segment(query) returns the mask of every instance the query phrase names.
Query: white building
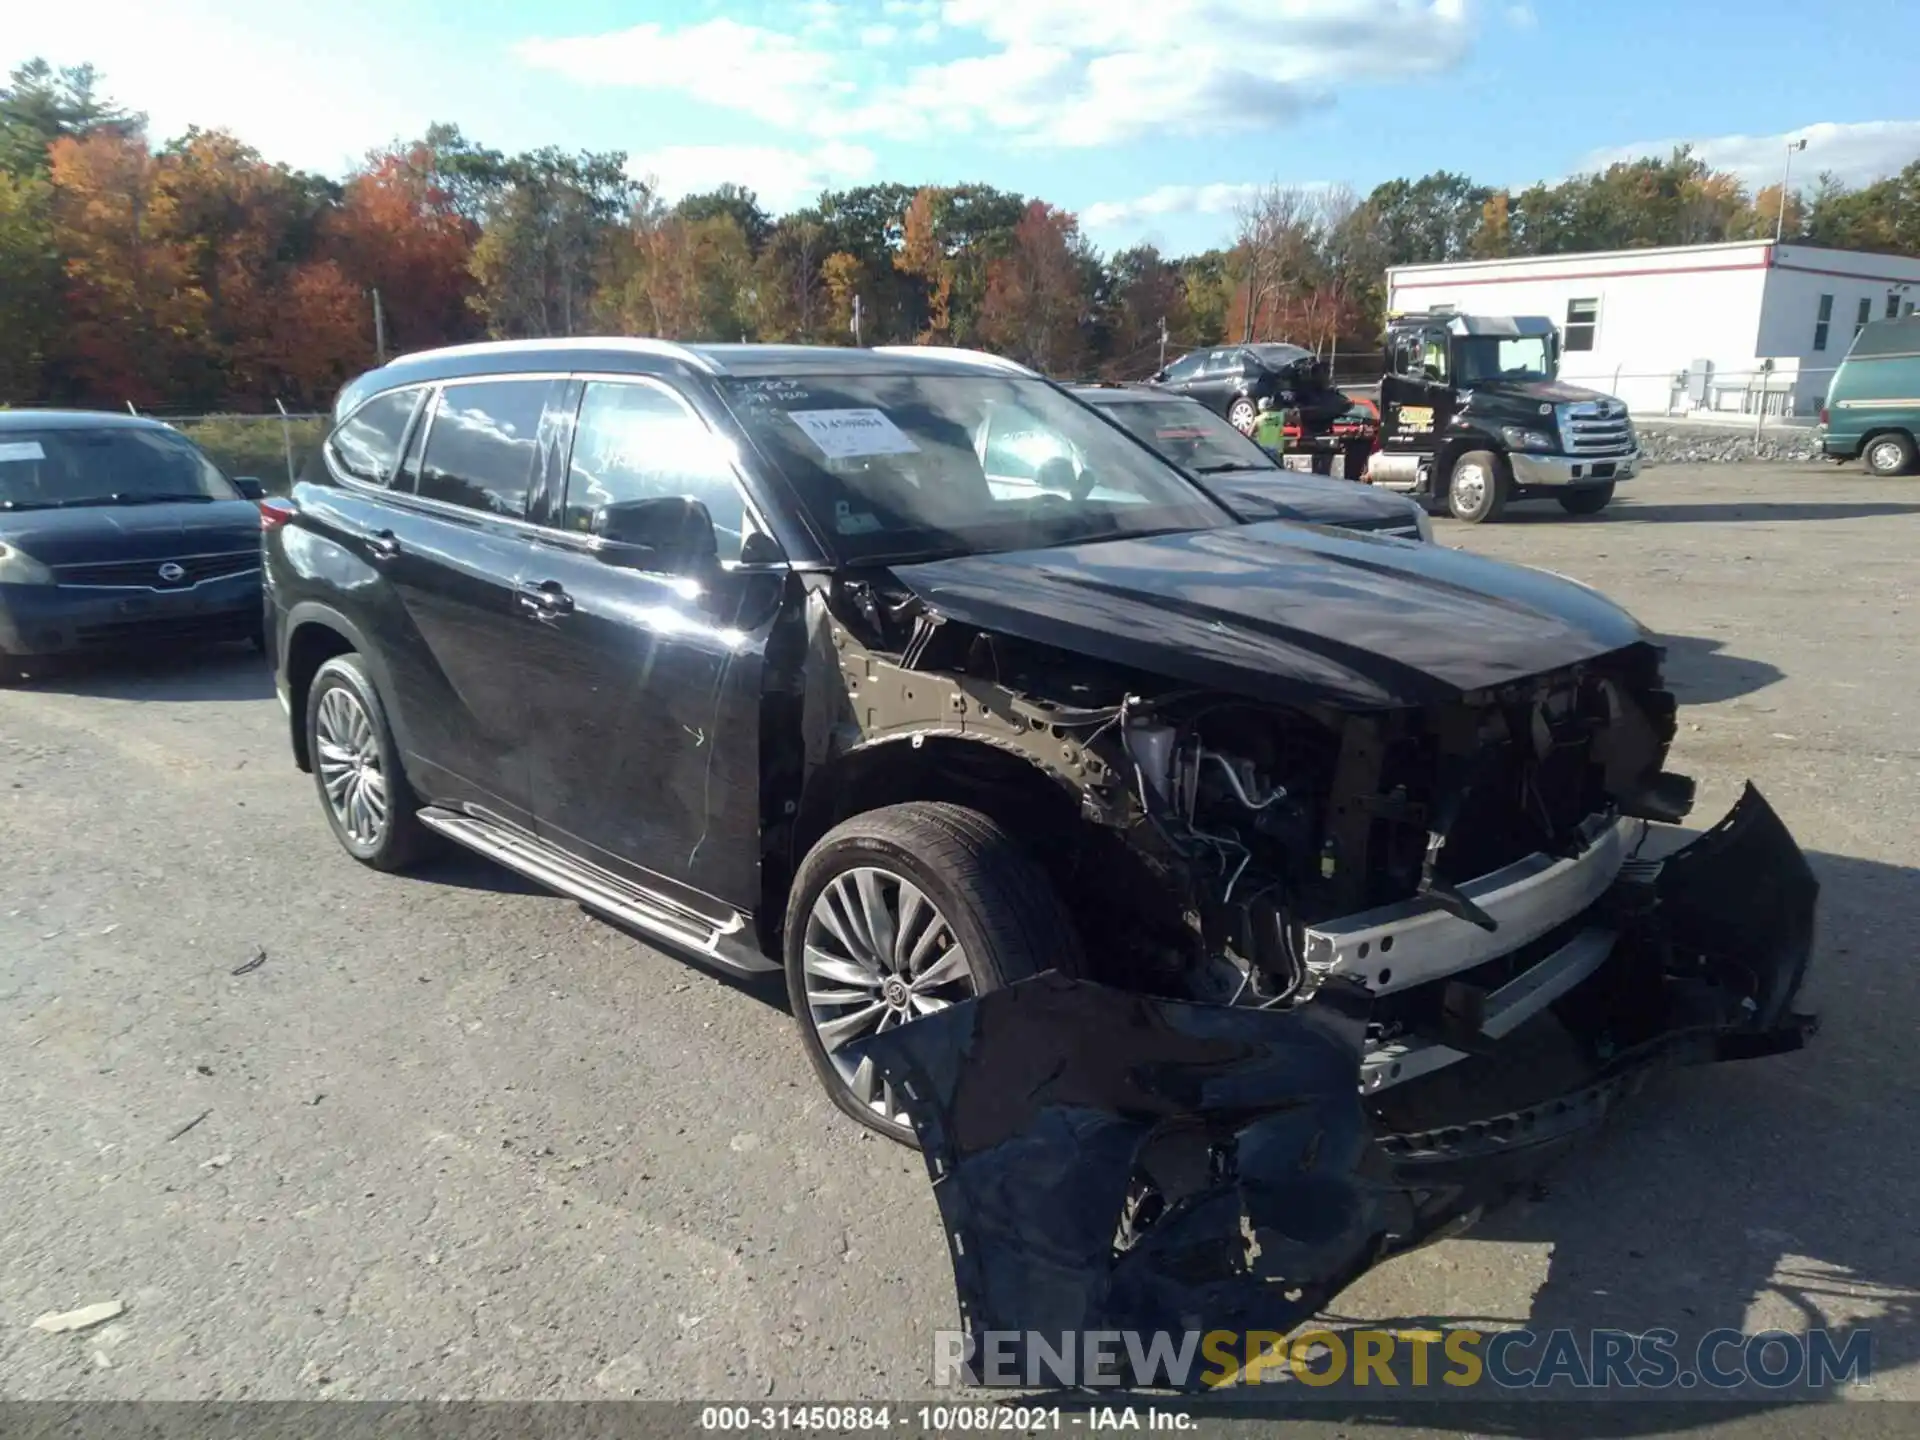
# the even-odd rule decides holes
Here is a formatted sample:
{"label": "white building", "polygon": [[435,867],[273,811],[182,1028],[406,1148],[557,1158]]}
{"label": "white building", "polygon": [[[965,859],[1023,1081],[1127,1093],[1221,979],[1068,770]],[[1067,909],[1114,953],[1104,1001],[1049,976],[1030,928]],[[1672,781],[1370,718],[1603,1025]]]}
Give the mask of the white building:
{"label": "white building", "polygon": [[1388,311],[1416,311],[1449,306],[1465,314],[1548,316],[1562,331],[1562,379],[1623,398],[1636,413],[1678,414],[1702,410],[1813,414],[1859,326],[1874,318],[1913,313],[1920,300],[1920,259],[1761,241],[1393,267],[1388,272]]}

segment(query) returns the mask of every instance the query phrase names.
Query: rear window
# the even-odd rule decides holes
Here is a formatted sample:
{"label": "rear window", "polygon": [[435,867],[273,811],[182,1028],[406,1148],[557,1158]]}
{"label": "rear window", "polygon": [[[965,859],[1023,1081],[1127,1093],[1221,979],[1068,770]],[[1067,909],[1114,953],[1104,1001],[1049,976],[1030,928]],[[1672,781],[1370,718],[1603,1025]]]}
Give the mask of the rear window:
{"label": "rear window", "polygon": [[367,402],[336,428],[327,445],[334,464],[344,474],[363,483],[384,486],[391,481],[400,448],[421,393],[418,389],[404,389],[383,394]]}
{"label": "rear window", "polygon": [[0,431],[0,508],[9,510],[71,506],[206,501],[238,499],[238,493],[222,474],[191,442],[171,430],[128,427],[58,428]]}

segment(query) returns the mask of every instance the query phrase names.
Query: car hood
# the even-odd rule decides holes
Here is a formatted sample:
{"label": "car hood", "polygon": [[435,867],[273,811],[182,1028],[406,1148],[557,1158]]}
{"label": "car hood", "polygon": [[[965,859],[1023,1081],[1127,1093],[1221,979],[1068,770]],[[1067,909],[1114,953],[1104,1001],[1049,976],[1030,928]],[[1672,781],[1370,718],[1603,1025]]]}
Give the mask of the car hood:
{"label": "car hood", "polygon": [[202,553],[222,553],[259,544],[260,512],[254,502],[235,500],[0,512],[0,540],[47,565],[150,559],[161,560]]}
{"label": "car hood", "polygon": [[1503,402],[1565,404],[1607,400],[1612,398],[1604,393],[1554,380],[1495,380],[1477,381],[1468,388],[1472,397],[1483,396]]}
{"label": "car hood", "polygon": [[1280,519],[1365,530],[1407,527],[1415,523],[1416,504],[1403,496],[1344,480],[1336,480],[1282,469],[1263,467],[1193,476],[1195,482],[1212,493],[1245,521]]}
{"label": "car hood", "polygon": [[1428,704],[1558,669],[1649,640],[1633,617],[1596,592],[1554,575],[1429,544],[1284,521],[894,566],[897,580],[929,607],[949,619],[1178,680],[1281,703],[1321,703],[1355,710]]}

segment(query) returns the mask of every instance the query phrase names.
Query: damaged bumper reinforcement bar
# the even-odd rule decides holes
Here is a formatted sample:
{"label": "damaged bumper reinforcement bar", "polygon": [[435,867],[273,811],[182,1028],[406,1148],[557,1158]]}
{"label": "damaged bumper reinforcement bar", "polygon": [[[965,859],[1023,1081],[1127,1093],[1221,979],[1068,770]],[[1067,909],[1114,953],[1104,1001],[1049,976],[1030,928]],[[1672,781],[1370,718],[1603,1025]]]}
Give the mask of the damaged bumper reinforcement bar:
{"label": "damaged bumper reinforcement bar", "polygon": [[1580,919],[1565,941],[1472,1007],[1478,1029],[1461,1050],[1428,1042],[1385,1048],[1369,1035],[1384,987],[1338,965],[1307,1002],[1283,1011],[1164,1000],[1049,972],[873,1037],[863,1047],[895,1086],[914,1124],[947,1233],[964,1330],[1018,1336],[1094,1331],[1291,1330],[1382,1260],[1461,1229],[1530,1181],[1658,1068],[1780,1053],[1803,1045],[1816,1022],[1790,1010],[1811,952],[1818,886],[1797,844],[1752,786],[1718,826],[1656,863],[1628,862],[1617,828],[1590,835],[1585,851],[1534,873],[1487,876],[1475,899],[1502,923],[1492,936],[1451,916],[1443,930],[1411,913],[1367,916],[1316,932],[1337,959],[1392,934],[1392,965],[1419,976],[1428,943],[1450,956],[1425,973],[1457,975],[1469,936],[1482,934],[1505,950]]}

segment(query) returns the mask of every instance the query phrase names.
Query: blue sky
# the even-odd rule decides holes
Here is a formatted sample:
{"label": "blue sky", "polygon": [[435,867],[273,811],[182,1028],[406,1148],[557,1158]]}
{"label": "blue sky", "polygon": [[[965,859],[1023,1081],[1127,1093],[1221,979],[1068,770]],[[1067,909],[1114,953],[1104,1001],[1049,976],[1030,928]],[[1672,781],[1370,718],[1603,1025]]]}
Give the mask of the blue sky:
{"label": "blue sky", "polygon": [[753,186],[776,211],[804,202],[826,184],[983,181],[1072,208],[1103,249],[1147,239],[1176,252],[1225,240],[1235,197],[1264,182],[1347,184],[1362,192],[1388,177],[1450,167],[1491,183],[1520,185],[1685,140],[1757,184],[1776,180],[1787,136],[1808,135],[1795,180],[1829,169],[1860,182],[1920,158],[1920,97],[1908,66],[1869,58],[1920,53],[1920,7],[1909,0],[1184,0],[544,0],[539,5],[483,0],[168,0],[98,0],[73,10],[41,4],[0,28],[0,66],[40,53],[59,64],[94,62],[119,100],[148,112],[161,139],[196,123],[229,127],[273,159],[337,174],[364,150],[446,119],[496,148],[618,148],[670,195],[732,179]]}

